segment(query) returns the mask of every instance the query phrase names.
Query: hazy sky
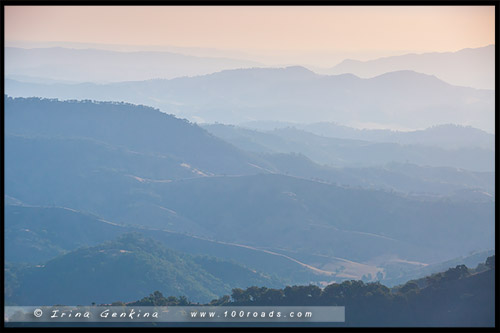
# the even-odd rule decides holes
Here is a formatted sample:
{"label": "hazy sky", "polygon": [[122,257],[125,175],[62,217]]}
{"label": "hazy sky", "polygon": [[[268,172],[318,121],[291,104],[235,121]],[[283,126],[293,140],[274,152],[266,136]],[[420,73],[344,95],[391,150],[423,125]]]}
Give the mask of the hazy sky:
{"label": "hazy sky", "polygon": [[391,54],[404,52],[455,51],[463,48],[483,46],[494,43],[494,6],[229,6],[199,6],[193,7],[163,6],[5,6],[5,41],[56,41],[139,45],[165,45],[185,47],[204,47],[235,50],[272,55],[291,53],[302,54],[326,53],[379,54]]}

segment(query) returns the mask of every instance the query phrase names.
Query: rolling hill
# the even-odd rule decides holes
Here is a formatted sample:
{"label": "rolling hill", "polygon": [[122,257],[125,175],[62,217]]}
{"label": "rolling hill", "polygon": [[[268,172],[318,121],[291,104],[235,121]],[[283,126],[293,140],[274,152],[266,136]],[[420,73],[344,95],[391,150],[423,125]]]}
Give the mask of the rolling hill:
{"label": "rolling hill", "polygon": [[494,91],[452,86],[432,76],[409,71],[399,71],[387,73],[368,79],[362,79],[350,74],[328,76],[316,74],[302,67],[297,66],[282,68],[260,68],[229,70],[197,77],[104,84],[45,84],[27,83],[6,79],[4,92],[13,97],[29,97],[33,96],[66,99],[115,100],[158,107],[163,111],[198,122],[217,122],[234,124],[254,120],[276,120],[307,123],[322,121],[332,121],[345,124],[371,123],[384,124],[390,127],[422,128],[444,123],[468,125],[488,131],[494,131]]}
{"label": "rolling hill", "polygon": [[165,248],[162,244],[137,233],[128,233],[120,236],[115,240],[106,242],[93,247],[80,248],[50,260],[43,265],[29,266],[20,266],[13,264],[7,264],[8,276],[6,283],[8,292],[6,302],[12,304],[44,304],[49,305],[62,304],[71,305],[104,302],[109,299],[132,301],[150,290],[161,290],[167,294],[183,295],[197,301],[207,302],[221,294],[229,292],[233,286],[245,287],[255,284],[282,285],[277,281],[232,262],[218,260],[205,256],[194,257]]}
{"label": "rolling hill", "polygon": [[[495,146],[495,135],[470,126],[463,126],[451,124],[443,124],[430,127],[422,130],[408,131],[398,131],[386,129],[361,129],[349,127],[332,122],[323,122],[303,124],[298,123],[254,121],[240,124],[239,126],[245,128],[268,132],[273,130],[291,127],[306,131],[321,136],[333,138],[356,140],[375,142],[385,142],[405,144],[414,144],[439,147],[447,149],[467,148],[478,147],[493,150]],[[209,124],[204,124],[201,126],[212,126]]]}
{"label": "rolling hill", "polygon": [[160,158],[172,158],[185,164],[186,169],[192,164],[206,173],[233,173],[255,172],[258,168],[259,160],[251,157],[229,144],[211,135],[194,124],[148,107],[121,103],[94,103],[90,101],[76,101],[62,102],[55,100],[33,98],[29,99],[16,99],[5,97],[5,114],[6,134],[10,135],[75,138],[86,138],[134,152],[156,155]]}
{"label": "rolling hill", "polygon": [[[467,255],[470,251],[489,250],[494,246],[494,200],[476,200],[410,195],[373,189],[345,187],[311,178],[317,166],[306,166],[307,176],[284,175],[288,163],[263,155],[251,154],[217,138],[195,125],[146,107],[124,104],[6,98],[5,191],[9,203],[68,208],[94,217],[90,225],[105,220],[130,229],[140,229],[150,237],[175,244],[177,249],[200,253],[210,248],[210,254],[234,260],[270,273],[274,265],[280,277],[289,271],[295,280],[324,281],[357,277],[378,270],[384,258],[431,263]],[[56,239],[49,240],[45,256],[75,250]],[[320,279],[311,278],[302,271],[309,266],[324,273]],[[43,229],[39,226],[35,235],[30,238],[34,246],[43,242]],[[26,229],[33,230],[35,225],[8,229],[22,239]],[[423,178],[430,178],[435,170],[416,169],[406,174],[421,172]],[[9,214],[5,225],[15,225],[18,220],[14,214]],[[89,247],[101,240],[88,238]],[[84,244],[77,234],[74,244]],[[439,170],[434,179],[444,179]],[[51,225],[48,219],[41,219],[40,223]]]}
{"label": "rolling hill", "polygon": [[[443,148],[431,145],[410,143],[403,144],[393,139],[388,142],[372,142],[364,140],[346,139],[322,136],[292,127],[282,128],[264,132],[246,129],[235,126],[218,124],[201,126],[216,136],[242,149],[249,151],[269,153],[301,153],[317,163],[338,167],[359,167],[380,166],[392,162],[416,164],[424,166],[451,167],[479,171],[494,171],[494,147],[485,148],[466,146],[458,148]],[[437,135],[443,141],[451,135]]]}
{"label": "rolling hill", "polygon": [[464,49],[454,52],[435,52],[431,53],[409,54],[398,56],[387,57],[366,61],[361,61],[349,59],[345,60],[334,67],[320,72],[335,75],[349,73],[365,78],[374,77],[384,73],[402,70],[411,70],[430,75],[434,75],[443,80],[451,84],[461,86],[472,87],[478,89],[495,89],[495,76],[493,71],[495,60],[495,45],[490,45],[478,48],[470,48]]}
{"label": "rolling hill", "polygon": [[199,57],[170,52],[145,51],[139,52],[114,51],[91,48],[82,49],[59,47],[31,48],[5,47],[5,74],[9,77],[14,77],[27,82],[72,81],[72,83],[85,82],[112,82],[145,80],[159,78],[169,79],[177,77],[200,75],[212,73],[227,69],[245,68],[260,66],[261,64],[252,61],[219,57]]}

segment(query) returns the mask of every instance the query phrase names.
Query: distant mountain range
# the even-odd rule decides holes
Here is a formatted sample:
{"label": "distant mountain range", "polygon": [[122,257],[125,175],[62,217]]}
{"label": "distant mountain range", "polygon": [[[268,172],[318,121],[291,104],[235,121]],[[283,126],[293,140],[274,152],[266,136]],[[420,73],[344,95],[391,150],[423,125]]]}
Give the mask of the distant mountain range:
{"label": "distant mountain range", "polygon": [[[391,162],[410,163],[426,166],[440,166],[455,167],[477,171],[494,171],[494,136],[472,128],[460,130],[450,131],[447,127],[430,129],[425,131],[402,133],[390,133],[379,137],[380,142],[376,142],[320,136],[309,132],[291,127],[277,129],[270,131],[262,132],[229,125],[214,124],[202,126],[218,137],[238,147],[249,151],[271,153],[301,153],[317,163],[338,167],[363,167],[384,165]],[[459,148],[464,139],[453,142],[458,133],[471,133],[469,141]],[[452,145],[454,149],[438,147],[448,147]],[[407,144],[399,144],[402,140]],[[488,148],[476,147],[487,146]]]}
{"label": "distant mountain range", "polygon": [[[332,257],[348,258],[355,261],[363,261],[378,255],[393,254],[419,261],[439,260],[438,253],[442,260],[465,254],[472,250],[489,249],[489,243],[483,237],[493,225],[489,224],[495,201],[450,200],[430,197],[424,200],[375,190],[345,188],[320,182],[272,174],[260,174],[244,176],[197,175],[186,178],[153,178],[147,169],[125,165],[113,165],[102,155],[82,153],[80,157],[66,154],[49,140],[25,140],[24,144],[8,139],[6,143],[6,194],[29,205],[60,206],[91,213],[105,220],[122,225],[160,229],[209,239],[258,247],[290,250],[314,254],[327,254]],[[458,234],[447,240],[450,222]],[[68,151],[79,152],[81,145],[67,145]],[[352,248],[346,244],[363,242],[361,248]],[[442,216],[439,232],[436,228],[436,216]],[[84,162],[93,156],[97,159],[91,163]],[[356,205],[364,206],[363,211],[355,210]],[[419,239],[425,235],[425,248]],[[427,235],[431,224],[434,233]],[[168,163],[164,172],[168,172]]]}
{"label": "distant mountain range", "polygon": [[386,124],[388,128],[395,126],[414,128],[430,127],[436,124],[449,123],[471,126],[494,133],[494,91],[452,86],[432,76],[409,71],[400,71],[388,73],[369,79],[362,79],[350,74],[330,76],[316,74],[302,67],[282,68],[261,68],[229,70],[203,76],[165,80],[155,80],[106,84],[45,84],[21,82],[9,79],[5,80],[5,90],[8,95],[16,97],[27,97],[32,96],[67,99],[113,100],[155,106],[166,112],[198,122],[217,122],[233,124],[257,120],[275,120],[306,123],[325,121],[347,124],[366,123]]}
{"label": "distant mountain range", "polygon": [[145,80],[157,78],[168,79],[177,77],[201,75],[217,72],[221,70],[254,67],[262,67],[262,64],[251,61],[218,57],[200,57],[168,52],[138,52],[123,52],[90,48],[86,49],[79,49],[58,47],[42,48],[27,48],[5,47],[5,76],[28,82],[41,82],[50,83],[59,81],[82,82],[112,82]]}
{"label": "distant mountain range", "polygon": [[[116,224],[165,230],[228,243],[235,243],[279,253],[295,253],[292,257],[326,256],[330,261],[322,264],[330,272],[342,270],[339,258],[362,262],[389,254],[416,261],[438,261],[464,255],[473,250],[489,250],[493,245],[493,229],[494,200],[451,200],[438,196],[411,197],[406,194],[371,189],[343,187],[329,182],[313,180],[314,165],[302,170],[304,178],[283,174],[293,164],[280,162],[275,158],[246,152],[216,138],[197,126],[149,108],[124,104],[81,102],[60,102],[47,100],[6,98],[5,192],[13,203],[18,201],[28,205],[65,207],[89,213]],[[459,176],[451,176],[451,184],[458,184]],[[476,176],[466,173],[470,183]]]}
{"label": "distant mountain range", "polygon": [[323,74],[337,75],[341,74],[350,73],[363,78],[371,78],[389,72],[405,70],[412,70],[417,72],[435,76],[442,80],[454,85],[468,87],[472,87],[478,89],[495,89],[495,45],[489,45],[484,47],[463,49],[455,52],[436,52],[386,57],[367,61],[361,61],[349,59],[345,60],[339,64],[332,68],[319,71]]}
{"label": "distant mountain range", "polygon": [[[251,60],[243,60],[250,56],[242,53],[208,49],[166,47],[162,50],[154,47],[143,47],[141,51],[136,47],[128,46],[89,44],[52,43],[26,43],[10,43],[5,49],[5,72],[8,78],[15,79],[26,82],[49,83],[58,82],[111,82],[147,80],[157,78],[169,79],[177,77],[203,75],[230,69],[263,67],[267,65]],[[315,72],[328,75],[353,74],[362,78],[370,78],[390,72],[408,70],[435,76],[449,84],[480,89],[495,89],[494,65],[495,61],[495,44],[482,47],[463,49],[455,52],[435,52],[384,57],[366,61],[346,59],[332,68],[314,68]]]}
{"label": "distant mountain range", "polygon": [[[495,147],[495,135],[482,130],[468,126],[463,126],[451,124],[446,124],[436,125],[422,130],[406,131],[400,131],[385,129],[360,129],[347,126],[332,122],[323,122],[303,124],[279,121],[253,121],[239,124],[239,127],[269,132],[274,130],[288,128],[294,128],[306,131],[321,136],[335,138],[376,142],[386,142],[403,144],[435,146],[450,149],[478,147],[493,150]],[[209,124],[201,124],[205,127],[212,126]]]}
{"label": "distant mountain range", "polygon": [[[5,96],[5,217],[6,297],[10,304],[81,303],[135,300],[156,290],[172,295],[186,295],[192,300],[208,301],[227,293],[233,288],[253,285],[276,286],[313,283],[319,285],[355,279],[396,281],[421,275],[425,266],[494,249],[494,172],[479,172],[447,167],[433,167],[404,163],[388,163],[384,166],[337,168],[319,165],[304,155],[267,152],[251,152],[216,137],[197,125],[148,107],[121,103],[14,98]],[[302,144],[308,135],[316,139],[310,145],[319,146],[330,141],[353,150],[367,144],[373,151],[378,143],[322,137],[296,129],[282,129],[271,135],[290,132],[282,140],[298,139]],[[436,149],[443,155],[448,149],[419,145],[423,152]]]}
{"label": "distant mountain range", "polygon": [[[8,305],[57,304],[71,305],[136,300],[155,291],[197,302],[208,302],[230,293],[233,288],[267,287],[236,291],[243,293],[288,286],[295,292],[329,286],[317,293],[345,299],[342,293],[363,289],[365,303],[352,294],[361,310],[380,302],[429,316],[430,303],[443,309],[446,304],[433,301],[451,296],[461,311],[443,310],[448,319],[469,309],[466,300],[491,300],[491,286],[494,270],[491,260],[476,271],[459,268],[423,279],[427,275],[463,263],[472,266],[495,252],[495,136],[494,45],[455,52],[397,56],[362,62],[347,60],[320,75],[300,66],[267,69],[257,62],[225,58],[198,57],[167,52],[142,52],[60,48],[5,48],[4,142],[5,300]],[[376,282],[380,281],[391,287],[413,280],[390,291]],[[409,299],[418,300],[419,308],[413,309]],[[353,314],[363,322],[363,311]]]}

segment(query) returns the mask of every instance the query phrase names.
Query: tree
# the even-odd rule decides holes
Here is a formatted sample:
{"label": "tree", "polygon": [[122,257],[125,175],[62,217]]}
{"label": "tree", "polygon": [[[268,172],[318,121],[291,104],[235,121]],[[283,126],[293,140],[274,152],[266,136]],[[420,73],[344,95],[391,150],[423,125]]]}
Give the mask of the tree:
{"label": "tree", "polygon": [[231,298],[229,295],[224,295],[224,296],[218,299],[215,299],[210,302],[209,305],[214,306],[218,306],[230,304]]}
{"label": "tree", "polygon": [[242,305],[247,303],[250,301],[250,297],[248,293],[245,292],[247,291],[240,288],[234,288],[233,290],[232,288],[232,292],[231,296],[234,302],[234,303],[238,304],[242,304]]}
{"label": "tree", "polygon": [[280,305],[284,298],[285,297],[284,292],[282,289],[267,289],[261,296],[263,305]]}
{"label": "tree", "polygon": [[452,280],[456,280],[466,276],[470,275],[470,273],[468,269],[465,265],[458,265],[454,268],[451,268],[447,270],[444,274],[444,278],[449,281]]}
{"label": "tree", "polygon": [[417,290],[419,289],[418,284],[412,281],[408,281],[404,286],[399,289],[400,293],[406,294],[407,293],[413,290]]}
{"label": "tree", "polygon": [[317,286],[313,285],[309,285],[307,286],[291,286],[293,287],[288,286],[284,289],[285,299],[288,305],[289,304],[295,305],[310,304],[313,302],[318,300],[321,293],[321,289]]}
{"label": "tree", "polygon": [[179,298],[178,305],[183,306],[189,305],[190,302],[188,300],[186,296],[180,296]]}
{"label": "tree", "polygon": [[495,267],[495,255],[491,256],[487,258],[485,263],[487,267],[491,268],[489,269],[494,269]]}

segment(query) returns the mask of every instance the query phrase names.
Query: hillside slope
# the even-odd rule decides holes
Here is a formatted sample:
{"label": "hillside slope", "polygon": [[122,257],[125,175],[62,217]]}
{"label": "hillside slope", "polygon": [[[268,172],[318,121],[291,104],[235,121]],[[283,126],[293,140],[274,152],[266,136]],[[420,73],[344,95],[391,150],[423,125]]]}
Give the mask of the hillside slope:
{"label": "hillside slope", "polygon": [[208,257],[195,257],[168,249],[159,243],[138,233],[121,234],[116,240],[106,242],[93,247],[81,248],[55,258],[42,265],[32,266],[20,266],[8,263],[6,267],[8,273],[6,303],[19,305],[40,304],[52,305],[59,304],[72,305],[111,300],[133,300],[152,290],[161,290],[168,294],[186,296],[193,300],[206,302],[230,290],[235,286],[248,286],[255,284],[278,285],[277,281],[232,262],[218,260]]}
{"label": "hillside slope", "polygon": [[443,123],[450,123],[473,126],[490,132],[494,132],[494,91],[452,86],[432,76],[409,71],[395,71],[368,79],[362,79],[350,74],[328,76],[316,74],[302,67],[295,66],[283,68],[260,68],[229,70],[198,77],[114,83],[101,85],[91,84],[37,84],[6,80],[5,90],[8,95],[18,97],[29,97],[33,96],[68,99],[114,100],[159,107],[162,111],[198,122],[208,122],[237,123],[255,120],[276,120],[306,123],[310,122],[329,121],[357,125],[368,123],[383,124],[388,127],[421,128]]}

